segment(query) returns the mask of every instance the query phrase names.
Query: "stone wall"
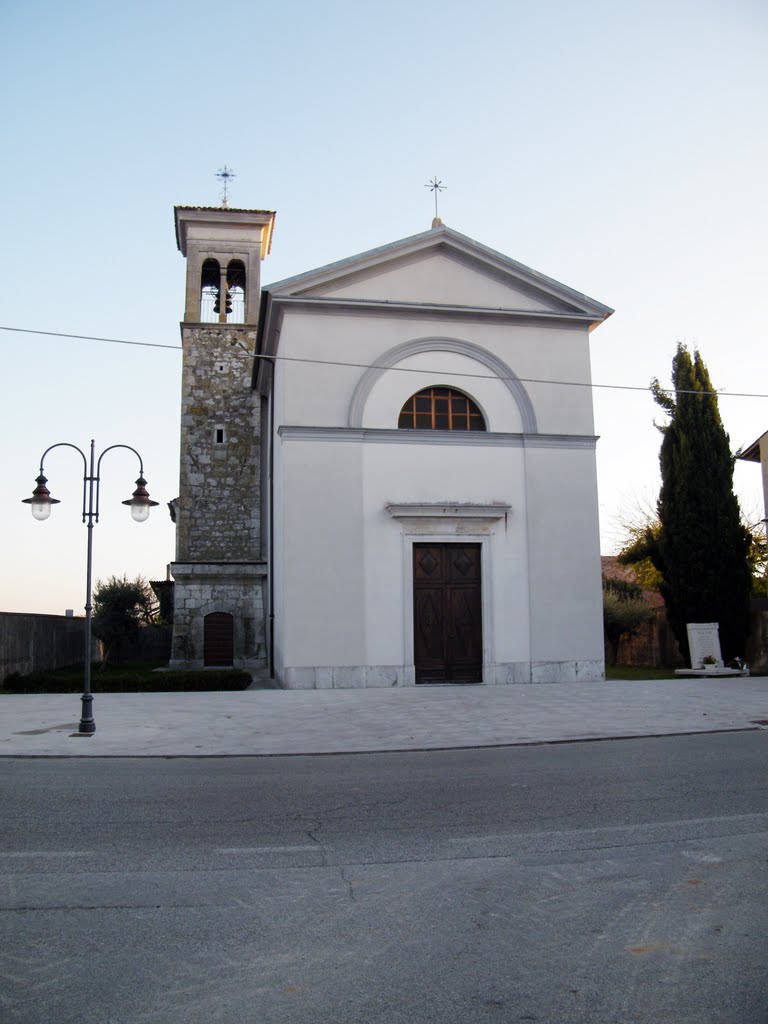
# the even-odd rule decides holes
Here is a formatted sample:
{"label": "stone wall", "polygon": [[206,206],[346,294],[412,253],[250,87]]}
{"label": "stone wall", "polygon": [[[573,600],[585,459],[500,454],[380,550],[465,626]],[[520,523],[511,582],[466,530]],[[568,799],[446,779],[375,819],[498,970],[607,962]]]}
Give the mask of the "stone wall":
{"label": "stone wall", "polygon": [[136,636],[128,640],[119,641],[114,644],[109,656],[110,664],[167,662],[170,656],[171,646],[172,627],[165,625],[144,625],[139,630]]}
{"label": "stone wall", "polygon": [[[667,622],[664,606],[654,609],[653,618],[640,629],[636,636],[621,638],[616,664],[630,666],[685,667],[675,638]],[[750,621],[750,632],[745,653],[745,660],[753,672],[761,674],[768,673],[768,598],[753,598],[751,602]]]}
{"label": "stone wall", "polygon": [[753,673],[768,674],[768,598],[753,598],[751,604],[751,632],[747,642],[746,661]]}
{"label": "stone wall", "polygon": [[174,627],[170,666],[202,667],[204,660],[204,616],[215,611],[232,615],[234,620],[234,666],[245,668],[262,667],[266,662],[264,581],[267,575],[261,548],[261,398],[252,388],[252,373],[257,331],[254,326],[186,323],[182,325],[183,359],[180,483],[179,499],[174,504],[177,529],[176,558],[171,568],[175,581]]}
{"label": "stone wall", "polygon": [[183,357],[180,488],[176,511],[177,535],[176,562],[244,562],[260,560],[260,398],[250,387],[256,338],[256,328],[233,325],[182,325]]}
{"label": "stone wall", "polygon": [[[665,608],[661,606],[653,609],[653,617],[639,629],[635,636],[623,636],[618,645],[616,664],[628,666],[683,667],[683,662],[680,655],[676,639],[667,621]],[[606,658],[610,654],[606,648]]]}
{"label": "stone wall", "polygon": [[265,607],[267,568],[265,564],[205,564],[174,563],[175,599],[173,638],[170,668],[201,668],[204,663],[204,617],[211,612],[224,612],[234,617],[234,667],[248,669],[263,668],[266,664]]}
{"label": "stone wall", "polygon": [[[63,616],[2,612],[0,616],[0,682],[13,673],[24,675],[37,671],[46,671],[83,662],[85,619]],[[98,657],[98,646],[92,642],[92,657]]]}

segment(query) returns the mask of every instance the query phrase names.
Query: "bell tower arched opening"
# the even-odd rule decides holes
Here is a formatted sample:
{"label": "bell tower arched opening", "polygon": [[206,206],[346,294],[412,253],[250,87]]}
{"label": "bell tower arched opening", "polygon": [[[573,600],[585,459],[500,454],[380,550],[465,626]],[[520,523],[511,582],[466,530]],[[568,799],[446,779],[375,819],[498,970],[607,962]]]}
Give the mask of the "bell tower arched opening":
{"label": "bell tower arched opening", "polygon": [[206,258],[202,264],[200,280],[200,322],[212,323],[218,321],[216,306],[219,298],[220,276],[220,267],[218,261],[212,258]]}
{"label": "bell tower arched opening", "polygon": [[238,258],[229,262],[226,275],[226,287],[225,311],[227,323],[244,323],[246,316],[246,268],[244,262]]}

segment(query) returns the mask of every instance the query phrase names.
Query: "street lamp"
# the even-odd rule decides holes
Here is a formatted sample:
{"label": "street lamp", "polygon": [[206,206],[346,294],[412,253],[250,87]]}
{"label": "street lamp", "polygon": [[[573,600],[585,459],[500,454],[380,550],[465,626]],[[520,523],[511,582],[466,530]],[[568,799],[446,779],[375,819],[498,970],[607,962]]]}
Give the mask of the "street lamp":
{"label": "street lamp", "polygon": [[89,459],[77,445],[65,442],[55,444],[46,449],[41,457],[39,475],[31,498],[23,499],[23,503],[30,505],[33,517],[40,522],[49,518],[52,506],[61,502],[51,497],[43,470],[45,456],[56,447],[71,447],[80,453],[84,463],[82,521],[87,525],[87,564],[85,642],[84,647],[84,686],[82,698],[82,712],[77,736],[91,736],[95,731],[95,722],[92,715],[91,670],[90,656],[92,607],[91,597],[92,563],[92,526],[99,521],[99,497],[101,460],[108,452],[119,447],[132,451],[139,460],[140,474],[131,498],[121,503],[130,507],[133,519],[138,522],[146,521],[151,507],[157,506],[158,502],[150,500],[146,487],[141,456],[133,447],[120,444],[110,446],[101,452],[95,464],[94,443],[91,439]]}

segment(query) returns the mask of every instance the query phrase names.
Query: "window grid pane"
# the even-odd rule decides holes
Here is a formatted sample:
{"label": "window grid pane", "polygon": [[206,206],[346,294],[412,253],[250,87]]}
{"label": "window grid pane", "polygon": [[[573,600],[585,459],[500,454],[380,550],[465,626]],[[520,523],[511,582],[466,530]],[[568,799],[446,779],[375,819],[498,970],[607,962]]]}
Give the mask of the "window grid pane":
{"label": "window grid pane", "polygon": [[476,430],[484,431],[486,427],[482,414],[473,401],[463,394],[444,387],[424,389],[409,398],[403,406],[398,421],[399,429]]}

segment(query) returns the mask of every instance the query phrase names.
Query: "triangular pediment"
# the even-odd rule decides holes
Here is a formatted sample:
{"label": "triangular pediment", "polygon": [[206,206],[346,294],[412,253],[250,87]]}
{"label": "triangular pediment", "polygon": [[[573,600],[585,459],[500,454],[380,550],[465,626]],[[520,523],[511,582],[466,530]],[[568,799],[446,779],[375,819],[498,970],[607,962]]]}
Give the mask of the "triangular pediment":
{"label": "triangular pediment", "polygon": [[581,315],[600,321],[613,312],[610,308],[444,226],[271,285],[266,289],[273,298],[315,299],[357,303],[423,304],[473,309],[529,312],[541,315]]}

